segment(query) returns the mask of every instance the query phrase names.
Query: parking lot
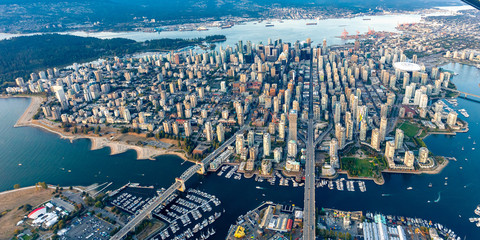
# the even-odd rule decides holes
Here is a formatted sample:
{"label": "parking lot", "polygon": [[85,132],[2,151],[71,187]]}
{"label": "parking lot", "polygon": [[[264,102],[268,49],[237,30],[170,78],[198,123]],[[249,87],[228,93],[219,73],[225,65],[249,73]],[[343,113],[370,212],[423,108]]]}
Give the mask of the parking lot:
{"label": "parking lot", "polygon": [[114,229],[113,225],[109,223],[99,219],[97,217],[85,215],[84,217],[74,219],[70,228],[64,235],[59,238],[63,240],[74,239],[84,239],[101,240],[105,239],[106,240],[110,238],[110,232]]}

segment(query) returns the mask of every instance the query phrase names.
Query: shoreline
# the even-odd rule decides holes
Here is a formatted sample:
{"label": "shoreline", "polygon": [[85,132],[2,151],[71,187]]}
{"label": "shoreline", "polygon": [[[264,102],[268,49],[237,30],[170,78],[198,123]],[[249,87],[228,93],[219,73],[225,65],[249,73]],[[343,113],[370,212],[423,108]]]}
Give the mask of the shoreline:
{"label": "shoreline", "polygon": [[369,180],[373,181],[376,184],[380,186],[385,184],[385,180],[382,173],[384,172],[382,170],[380,173],[381,179],[374,178],[370,177],[352,176],[351,177],[347,170],[340,170],[339,172],[338,170],[335,176],[333,179],[337,178],[342,174],[346,175],[349,180],[365,180],[363,181]]}
{"label": "shoreline", "polygon": [[[16,192],[18,192],[31,189],[38,187],[39,186],[34,185],[30,185],[32,186],[22,187],[17,189],[13,189],[9,190],[0,191],[0,196]],[[83,192],[85,191],[83,186],[72,186],[72,189],[75,190],[82,192]],[[48,189],[55,189],[58,187],[56,186],[51,184],[47,184]],[[68,190],[70,186],[59,186],[61,187],[65,190]]]}
{"label": "shoreline", "polygon": [[391,169],[383,170],[382,173],[386,173],[405,174],[413,174],[417,175],[426,174],[433,175],[441,173],[444,168],[448,165],[449,161],[450,160],[445,159],[443,163],[438,165],[436,165],[436,168],[432,170],[415,170],[411,171],[395,170]]}
{"label": "shoreline", "polygon": [[30,98],[31,102],[25,111],[17,121],[14,127],[31,127],[38,128],[57,135],[62,139],[68,139],[72,144],[74,140],[81,139],[89,139],[91,142],[90,150],[96,150],[108,147],[110,150],[110,155],[114,155],[123,153],[129,150],[134,150],[137,154],[137,160],[145,159],[156,160],[155,158],[164,155],[174,155],[186,161],[194,162],[192,160],[188,159],[184,152],[182,153],[183,150],[176,151],[171,149],[158,149],[151,147],[132,145],[124,142],[116,141],[111,141],[105,137],[84,135],[76,135],[66,134],[63,132],[57,130],[54,126],[50,126],[42,120],[33,120],[33,116],[37,113],[45,98],[38,96],[6,96],[2,95],[0,98],[5,98],[5,99],[14,97],[21,98]]}
{"label": "shoreline", "polygon": [[[287,19],[276,17],[250,16],[244,17],[233,17],[233,19],[228,19],[224,22],[232,22],[236,25],[242,25],[250,23],[263,22],[270,22],[291,20],[298,21],[308,21],[333,20],[351,18],[358,18],[384,16],[411,15],[420,15],[425,12],[427,14],[439,13],[453,11],[448,9],[454,7],[469,6],[460,4],[458,5],[448,5],[424,7],[416,9],[404,10],[398,10],[393,11],[389,10],[384,10],[376,12],[366,11],[365,12],[351,13],[347,11],[342,12],[338,15],[331,15],[324,13],[318,16],[310,18],[306,17]],[[119,28],[115,30],[103,29],[80,28],[76,29],[65,29],[58,31],[34,31],[22,30],[14,32],[0,32],[0,33],[5,35],[1,40],[9,39],[14,37],[23,36],[28,36],[44,34],[59,34],[84,33],[128,33],[133,32],[152,33],[146,30],[152,28],[148,26],[140,26],[139,28],[145,30],[136,31],[135,27]],[[198,24],[198,19],[191,19],[184,22],[167,22],[160,25],[161,28],[168,28],[165,30],[160,31],[163,32],[169,32],[180,31],[180,27],[191,26],[206,25],[210,28],[219,28],[219,26],[213,25],[216,21],[208,20],[202,24]],[[173,30],[168,29],[171,26],[178,28]]]}
{"label": "shoreline", "polygon": [[41,104],[45,101],[43,97],[36,96],[32,96],[30,97],[24,97],[26,98],[30,98],[30,103],[29,105],[23,114],[19,118],[14,126],[15,127],[27,126],[30,122],[32,122],[35,115],[40,109]]}
{"label": "shoreline", "polygon": [[[174,155],[186,161],[194,163],[196,162],[190,159],[182,152],[183,150],[176,151],[171,149],[157,149],[153,147],[131,145],[125,142],[119,141],[112,141],[104,136],[79,135],[65,134],[65,132],[60,131],[54,126],[48,126],[48,123],[44,119],[40,120],[33,120],[33,116],[37,113],[44,100],[44,97],[36,96],[15,95],[11,96],[7,95],[0,95],[0,98],[30,98],[31,102],[25,111],[17,121],[14,127],[32,127],[44,130],[57,135],[62,139],[68,139],[72,144],[74,140],[81,139],[89,139],[91,142],[90,150],[98,150],[106,147],[110,149],[110,155],[115,155],[123,153],[129,150],[134,150],[137,155],[137,160],[156,160],[155,158],[164,155]],[[383,170],[382,173],[419,174],[438,174],[447,166],[449,161],[446,158],[444,162],[433,170],[407,172],[399,170]],[[352,177],[346,172],[339,172],[339,174],[346,174],[349,179],[370,180],[374,181],[377,185],[383,185],[385,182],[382,175],[383,182],[377,179],[365,177]],[[421,139],[423,139],[430,135],[429,133]],[[439,134],[446,134],[444,133],[436,133]]]}

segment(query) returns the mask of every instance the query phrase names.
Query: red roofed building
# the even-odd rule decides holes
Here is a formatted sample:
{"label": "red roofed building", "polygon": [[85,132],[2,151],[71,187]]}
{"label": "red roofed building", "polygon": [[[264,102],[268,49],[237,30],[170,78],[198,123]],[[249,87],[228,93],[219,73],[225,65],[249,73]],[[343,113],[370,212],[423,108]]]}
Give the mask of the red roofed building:
{"label": "red roofed building", "polygon": [[287,226],[286,228],[288,232],[289,231],[292,229],[293,221],[292,219],[288,219]]}
{"label": "red roofed building", "polygon": [[35,219],[41,215],[46,213],[46,207],[42,207],[38,208],[32,211],[28,216],[28,218],[33,219]]}

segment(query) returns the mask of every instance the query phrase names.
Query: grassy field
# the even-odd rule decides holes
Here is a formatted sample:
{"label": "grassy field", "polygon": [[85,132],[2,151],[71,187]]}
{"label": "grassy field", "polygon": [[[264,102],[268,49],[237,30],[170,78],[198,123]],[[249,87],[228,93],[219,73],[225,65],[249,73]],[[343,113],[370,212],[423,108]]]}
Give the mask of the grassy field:
{"label": "grassy field", "polygon": [[0,195],[0,212],[7,211],[9,212],[0,218],[0,239],[10,239],[13,235],[15,228],[17,230],[16,223],[22,219],[28,212],[23,209],[19,209],[19,207],[25,204],[29,204],[34,207],[43,202],[49,200],[52,196],[53,189],[40,189],[30,188],[32,189],[27,189]]}
{"label": "grassy field", "polygon": [[405,136],[411,137],[410,138],[415,136],[420,128],[415,124],[413,124],[409,122],[403,122],[399,127],[400,129],[404,131]]}
{"label": "grassy field", "polygon": [[379,175],[380,168],[378,163],[377,162],[374,158],[370,158],[360,159],[352,157],[346,157],[341,159],[341,168],[344,170],[348,171],[348,172],[350,176],[359,177],[375,177]]}
{"label": "grassy field", "polygon": [[419,138],[422,138],[423,139],[427,134],[425,130],[422,130],[421,135],[420,133]]}

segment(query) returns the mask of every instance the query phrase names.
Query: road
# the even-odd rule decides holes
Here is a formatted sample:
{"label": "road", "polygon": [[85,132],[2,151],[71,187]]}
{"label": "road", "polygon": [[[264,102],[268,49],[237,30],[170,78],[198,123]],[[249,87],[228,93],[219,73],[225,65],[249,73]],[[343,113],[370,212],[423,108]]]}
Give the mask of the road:
{"label": "road", "polygon": [[308,128],[307,133],[307,157],[305,167],[305,181],[304,204],[304,215],[303,238],[305,240],[315,240],[315,228],[316,224],[315,215],[315,149],[314,142],[313,117],[313,84],[312,77],[314,69],[312,68],[313,54],[314,53],[310,52],[312,57],[310,61],[310,73],[309,100]]}
{"label": "road", "polygon": [[[175,182],[165,191],[159,196],[149,205],[132,219],[121,229],[113,236],[109,239],[114,240],[119,240],[123,238],[151,213],[155,209],[166,199],[178,189],[180,188],[181,184],[180,182]],[[241,133],[248,129],[248,125],[244,125],[230,138],[219,147],[202,160],[203,166],[206,166],[236,140],[236,134]],[[202,166],[200,164],[196,164],[187,169],[179,178],[185,182],[189,180]]]}

